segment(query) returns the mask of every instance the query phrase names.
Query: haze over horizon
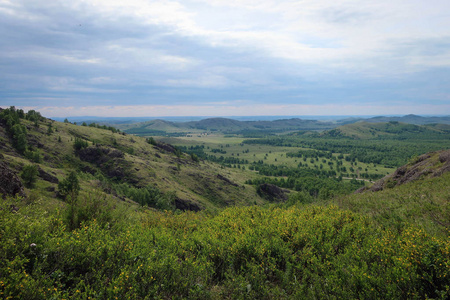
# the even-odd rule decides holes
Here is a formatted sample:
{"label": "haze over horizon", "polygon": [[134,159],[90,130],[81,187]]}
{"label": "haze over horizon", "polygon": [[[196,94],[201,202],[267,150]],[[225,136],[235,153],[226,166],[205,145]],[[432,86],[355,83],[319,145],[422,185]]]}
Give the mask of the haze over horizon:
{"label": "haze over horizon", "polygon": [[315,0],[293,1],[257,0],[187,0],[183,1],[109,0],[50,1],[38,0],[0,0],[0,107],[15,106],[26,110],[34,109],[49,117],[92,116],[107,117],[214,116],[402,115],[450,115],[450,2],[442,0],[419,1],[381,0],[376,2]]}

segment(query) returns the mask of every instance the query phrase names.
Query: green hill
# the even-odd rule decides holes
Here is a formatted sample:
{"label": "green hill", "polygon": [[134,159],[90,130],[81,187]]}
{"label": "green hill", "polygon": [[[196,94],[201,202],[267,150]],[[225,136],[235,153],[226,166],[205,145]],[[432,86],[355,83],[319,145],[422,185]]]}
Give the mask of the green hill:
{"label": "green hill", "polygon": [[184,122],[170,122],[159,120],[137,123],[126,125],[119,125],[116,127],[128,133],[143,135],[163,135],[177,133],[182,134],[204,132],[218,132],[231,134],[245,134],[253,132],[264,132],[268,133],[281,132],[300,130],[324,130],[336,127],[336,125],[328,122],[324,122],[313,120],[304,120],[296,118],[271,121],[241,121],[225,118],[209,118],[200,121]]}
{"label": "green hill", "polygon": [[390,122],[382,122],[376,123],[360,122],[344,125],[325,132],[321,136],[328,137],[347,137],[357,139],[404,139],[412,137],[416,139],[425,138],[430,138],[434,136],[438,136],[444,134],[450,134],[450,126],[445,124],[418,125],[396,122],[395,120]]}
{"label": "green hill", "polygon": [[[194,209],[217,208],[229,205],[244,205],[262,201],[257,195],[254,188],[243,183],[249,178],[241,172],[222,169],[218,166],[207,162],[197,160],[170,145],[158,142],[151,144],[145,139],[91,126],[79,126],[40,118],[39,122],[21,119],[21,123],[26,129],[26,138],[28,145],[27,153],[20,153],[10,142],[11,138],[4,121],[0,127],[0,144],[3,160],[15,173],[19,173],[25,166],[35,164],[44,175],[39,175],[33,193],[46,197],[55,198],[57,189],[57,183],[72,170],[78,171],[82,176],[82,184],[96,189],[99,188],[108,195],[140,202],[139,195],[124,191],[128,188],[144,193],[144,189],[156,189],[163,194],[171,195],[178,208],[183,209],[190,207]],[[75,150],[74,147],[77,141],[85,142],[81,149]],[[58,179],[51,182],[47,180],[50,176]],[[32,158],[30,162],[26,157]]]}

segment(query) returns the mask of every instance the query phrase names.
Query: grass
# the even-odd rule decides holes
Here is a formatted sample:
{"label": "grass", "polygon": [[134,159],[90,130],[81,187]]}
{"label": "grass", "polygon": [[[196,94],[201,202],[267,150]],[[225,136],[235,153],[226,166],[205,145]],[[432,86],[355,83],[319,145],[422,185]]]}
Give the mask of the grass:
{"label": "grass", "polygon": [[[305,161],[301,158],[293,157],[289,157],[285,154],[302,150],[306,150],[310,148],[289,147],[285,147],[266,145],[242,144],[243,138],[235,137],[228,137],[218,134],[199,137],[188,137],[172,138],[158,137],[156,139],[179,146],[190,146],[203,145],[207,154],[217,156],[232,157],[247,160],[250,164],[244,164],[247,168],[252,163],[262,160],[266,164],[280,166],[296,167],[299,163],[310,168],[318,168],[322,165],[323,170],[331,170],[328,159],[324,160],[320,159],[311,163],[310,158]],[[355,164],[342,159],[342,167],[347,169],[347,173],[351,173],[350,168],[355,169],[354,174],[358,168],[360,173],[377,174],[387,175],[391,173],[396,169],[378,165],[359,162]],[[226,153],[214,153],[212,149],[220,149],[226,151]],[[339,154],[333,154],[336,159]],[[335,167],[337,161],[333,161]]]}
{"label": "grass", "polygon": [[450,180],[450,173],[446,173],[439,178],[430,178],[402,185],[392,189],[388,189],[378,192],[366,192],[362,194],[356,194],[341,198],[338,202],[341,208],[351,210],[355,212],[371,216],[375,220],[382,226],[401,229],[409,224],[413,224],[421,228],[430,234],[443,237],[448,237],[450,233],[450,191],[448,187]]}

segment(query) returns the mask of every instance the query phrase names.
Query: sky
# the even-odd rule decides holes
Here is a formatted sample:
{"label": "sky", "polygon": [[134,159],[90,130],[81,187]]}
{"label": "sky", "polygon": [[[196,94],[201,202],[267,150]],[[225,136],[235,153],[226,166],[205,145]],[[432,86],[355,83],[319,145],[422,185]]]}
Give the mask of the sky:
{"label": "sky", "polygon": [[173,1],[125,0],[0,0],[0,107],[15,106],[26,110],[33,109],[48,117],[92,116],[126,117],[167,116],[350,115],[388,115],[395,114],[450,115],[450,1],[446,0],[295,0],[193,0]]}

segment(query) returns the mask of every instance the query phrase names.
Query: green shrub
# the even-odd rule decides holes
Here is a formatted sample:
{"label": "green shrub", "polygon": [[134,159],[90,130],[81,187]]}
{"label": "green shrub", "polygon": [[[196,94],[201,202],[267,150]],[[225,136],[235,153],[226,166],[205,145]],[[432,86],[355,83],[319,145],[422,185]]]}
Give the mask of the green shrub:
{"label": "green shrub", "polygon": [[31,188],[33,188],[35,183],[37,179],[38,173],[38,167],[35,165],[28,165],[24,166],[20,174],[21,177],[26,187]]}

